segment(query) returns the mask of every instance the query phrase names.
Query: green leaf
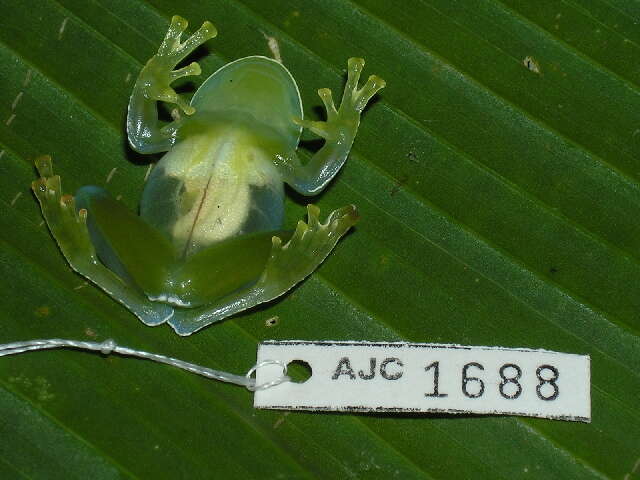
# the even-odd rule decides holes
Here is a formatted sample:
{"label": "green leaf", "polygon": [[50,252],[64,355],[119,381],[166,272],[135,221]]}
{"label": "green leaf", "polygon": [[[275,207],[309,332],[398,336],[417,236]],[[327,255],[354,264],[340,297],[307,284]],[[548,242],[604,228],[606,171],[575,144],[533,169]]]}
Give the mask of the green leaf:
{"label": "green leaf", "polygon": [[[400,340],[541,348],[592,355],[592,424],[509,417],[365,415],[254,411],[250,392],[149,362],[68,351],[34,353],[0,360],[0,478],[521,478],[640,478],[640,315],[640,5],[634,0],[508,0],[302,1],[219,0],[180,2],[161,0],[1,0],[0,27],[0,285],[4,293],[0,318],[0,342],[53,337],[98,340],[113,338],[122,344],[241,374],[255,362],[256,343],[265,339],[335,339]],[[69,269],[47,231],[29,187],[35,176],[32,158],[51,153],[68,193],[85,184],[103,185],[135,209],[150,159],[133,154],[126,145],[124,118],[131,87],[143,63],[154,53],[173,14],[185,16],[194,28],[208,18],[218,27],[219,36],[207,44],[211,54],[202,60],[203,78],[222,64],[249,54],[271,55],[266,37],[275,38],[283,59],[300,85],[306,114],[317,117],[318,87],[341,88],[349,55],[367,59],[365,74],[377,73],[388,85],[365,113],[348,165],[317,203],[325,210],[355,202],[363,219],[315,274],[280,301],[216,325],[188,338],[179,338],[167,327],[149,328]],[[303,217],[303,204],[288,201],[288,222]],[[279,316],[275,327],[264,322]]]}

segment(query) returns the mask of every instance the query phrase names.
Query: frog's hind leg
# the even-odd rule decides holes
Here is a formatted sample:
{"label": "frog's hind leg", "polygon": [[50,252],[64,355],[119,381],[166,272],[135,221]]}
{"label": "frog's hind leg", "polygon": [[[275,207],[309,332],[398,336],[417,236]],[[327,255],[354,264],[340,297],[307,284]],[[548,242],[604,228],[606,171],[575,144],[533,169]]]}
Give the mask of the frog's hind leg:
{"label": "frog's hind leg", "polygon": [[313,205],[308,205],[308,222],[299,221],[295,231],[286,244],[277,236],[272,237],[271,251],[265,267],[257,282],[253,285],[234,293],[211,305],[191,310],[176,309],[175,314],[168,322],[179,335],[189,335],[210,324],[221,320],[229,316],[257,305],[274,299],[285,293],[315,270],[329,254],[339,240],[358,220],[356,208],[352,205],[333,211],[324,224],[319,221],[319,208]]}
{"label": "frog's hind leg", "polygon": [[43,156],[36,159],[35,164],[41,178],[33,182],[32,188],[40,204],[44,218],[61,251],[72,269],[97,285],[112,297],[121,303],[147,325],[157,325],[165,322],[173,313],[173,309],[168,305],[152,303],[142,293],[128,285],[115,274],[103,265],[98,258],[87,227],[87,209],[76,210],[75,199],[70,195],[63,195],[59,175],[53,175],[52,162],[50,156]]}

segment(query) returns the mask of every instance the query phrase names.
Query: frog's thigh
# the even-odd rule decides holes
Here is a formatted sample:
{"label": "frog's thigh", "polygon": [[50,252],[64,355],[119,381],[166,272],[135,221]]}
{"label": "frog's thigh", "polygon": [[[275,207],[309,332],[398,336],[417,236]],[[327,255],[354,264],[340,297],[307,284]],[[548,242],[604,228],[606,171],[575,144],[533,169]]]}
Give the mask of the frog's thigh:
{"label": "frog's thigh", "polygon": [[168,240],[158,231],[120,202],[116,200],[103,188],[92,186],[80,187],[76,195],[76,201],[79,209],[83,208],[87,210],[87,224],[92,242],[101,261],[128,284],[143,291],[147,295],[156,295],[162,293],[167,277],[168,270],[173,262],[173,249]]}
{"label": "frog's thigh", "polygon": [[264,269],[270,254],[272,239],[274,235],[288,239],[292,232],[274,231],[252,233],[251,234],[234,238],[212,245],[189,257],[183,262],[178,262],[177,267],[171,274],[169,284],[174,289],[167,294],[180,299],[186,304],[197,306],[207,305],[237,290],[255,283],[259,278]]}
{"label": "frog's thigh", "polygon": [[172,315],[173,309],[167,305],[152,303],[136,289],[129,287],[115,274],[99,262],[86,225],[87,211],[76,211],[74,198],[70,195],[63,195],[59,176],[53,175],[52,162],[49,156],[36,158],[36,165],[41,177],[33,183],[32,187],[41,207],[46,222],[59,247],[72,269],[94,283],[127,308],[147,325],[159,325]]}
{"label": "frog's thigh", "polygon": [[340,238],[356,223],[358,217],[355,207],[351,205],[332,212],[325,223],[318,221],[319,209],[312,205],[308,205],[308,223],[300,221],[292,237],[285,243],[278,237],[274,236],[268,259],[258,281],[252,285],[224,297],[218,301],[204,307],[193,309],[176,309],[175,314],[168,322],[179,335],[188,335],[210,324],[257,305],[274,299],[286,292],[302,280],[318,267],[334,247]]}

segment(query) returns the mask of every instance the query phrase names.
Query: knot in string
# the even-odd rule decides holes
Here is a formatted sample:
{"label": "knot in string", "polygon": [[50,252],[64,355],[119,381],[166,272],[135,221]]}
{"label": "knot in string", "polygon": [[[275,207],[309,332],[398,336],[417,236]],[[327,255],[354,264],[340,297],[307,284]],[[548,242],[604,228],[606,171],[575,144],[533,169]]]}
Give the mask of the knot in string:
{"label": "knot in string", "polygon": [[117,347],[117,345],[113,339],[108,339],[104,341],[103,341],[101,345],[101,349],[100,350],[102,354],[107,355],[111,354]]}

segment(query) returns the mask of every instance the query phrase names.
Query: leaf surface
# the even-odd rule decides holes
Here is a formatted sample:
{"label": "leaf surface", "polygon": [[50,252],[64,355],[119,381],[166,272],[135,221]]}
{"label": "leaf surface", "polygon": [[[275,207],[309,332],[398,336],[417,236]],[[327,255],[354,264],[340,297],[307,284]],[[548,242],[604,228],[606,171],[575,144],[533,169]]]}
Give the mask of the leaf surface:
{"label": "leaf surface", "polygon": [[[0,0],[6,15],[0,18],[0,282],[4,294],[0,322],[0,342],[37,338],[116,339],[118,343],[238,373],[254,363],[257,342],[267,339],[401,340],[550,349],[591,355],[593,423],[583,424],[510,417],[362,415],[254,411],[250,393],[149,362],[56,350],[0,360],[0,474],[1,478],[572,478],[632,478],[640,475],[640,319],[640,28],[640,4],[636,1],[417,0],[243,1],[172,2],[168,0]],[[299,84],[307,116],[319,118],[318,87],[341,91],[348,56],[367,59],[365,74],[378,73],[388,84],[365,114],[350,159],[336,180],[316,202],[325,212],[351,202],[357,205],[363,219],[316,273],[282,300],[216,325],[188,338],[178,338],[167,328],[149,328],[69,269],[47,231],[29,187],[35,176],[32,158],[49,153],[68,193],[87,183],[104,186],[135,209],[150,160],[132,153],[125,144],[124,119],[131,88],[142,65],[156,51],[173,13],[189,19],[192,28],[210,19],[220,32],[199,58],[205,77],[226,62],[248,55],[272,55],[266,37],[276,39],[283,60]],[[304,215],[304,205],[295,198],[286,204],[289,225]],[[275,315],[280,319],[274,327],[264,323]]]}

